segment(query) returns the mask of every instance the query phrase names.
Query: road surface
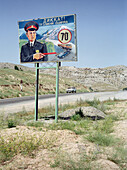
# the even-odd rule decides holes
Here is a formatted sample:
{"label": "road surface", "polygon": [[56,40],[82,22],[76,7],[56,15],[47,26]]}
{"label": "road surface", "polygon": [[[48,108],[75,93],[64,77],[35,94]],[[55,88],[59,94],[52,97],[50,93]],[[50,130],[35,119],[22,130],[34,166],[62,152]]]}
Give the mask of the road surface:
{"label": "road surface", "polygon": [[[118,99],[123,100],[127,99],[127,91],[119,91],[117,92],[98,92],[88,93],[70,94],[63,94],[59,96],[59,104],[64,104],[73,103],[80,99],[85,100],[94,100],[94,98],[98,99],[101,101],[107,100],[110,99]],[[0,99],[0,113],[4,113],[2,114],[9,113],[14,113],[24,111],[33,111],[35,108],[35,101],[34,96],[32,97],[15,98],[11,99]],[[52,105],[55,105],[55,95],[45,95],[43,96],[39,96],[39,108],[41,108]]]}

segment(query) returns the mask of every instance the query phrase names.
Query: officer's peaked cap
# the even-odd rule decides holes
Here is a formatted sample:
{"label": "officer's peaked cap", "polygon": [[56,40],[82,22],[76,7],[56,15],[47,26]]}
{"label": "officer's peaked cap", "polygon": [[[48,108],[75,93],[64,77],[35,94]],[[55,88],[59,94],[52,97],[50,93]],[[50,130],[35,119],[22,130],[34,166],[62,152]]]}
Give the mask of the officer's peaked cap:
{"label": "officer's peaked cap", "polygon": [[24,27],[24,28],[27,33],[28,30],[33,31],[35,30],[36,32],[39,28],[39,25],[34,21],[30,21],[26,23]]}

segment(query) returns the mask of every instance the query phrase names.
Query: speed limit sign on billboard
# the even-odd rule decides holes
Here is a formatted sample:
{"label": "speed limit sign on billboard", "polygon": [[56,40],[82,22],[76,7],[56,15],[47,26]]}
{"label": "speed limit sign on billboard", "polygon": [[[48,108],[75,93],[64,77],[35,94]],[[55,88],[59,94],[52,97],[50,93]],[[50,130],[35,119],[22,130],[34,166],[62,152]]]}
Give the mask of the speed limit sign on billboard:
{"label": "speed limit sign on billboard", "polygon": [[70,42],[72,38],[72,34],[69,29],[63,29],[59,31],[58,35],[58,39],[61,43],[66,44]]}

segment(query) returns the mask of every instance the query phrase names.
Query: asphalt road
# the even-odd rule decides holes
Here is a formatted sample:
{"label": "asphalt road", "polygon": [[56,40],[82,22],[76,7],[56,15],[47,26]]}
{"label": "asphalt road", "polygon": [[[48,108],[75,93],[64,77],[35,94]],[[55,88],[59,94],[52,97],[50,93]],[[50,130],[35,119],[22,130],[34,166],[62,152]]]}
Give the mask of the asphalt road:
{"label": "asphalt road", "polygon": [[[127,91],[120,91],[116,92],[116,91],[114,92],[101,92],[85,93],[67,94],[61,94],[59,97],[59,104],[64,104],[73,103],[80,99],[85,100],[94,100],[94,98],[98,99],[101,101],[107,100],[110,99],[118,99],[123,100],[127,99]],[[4,113],[2,114],[9,113],[14,113],[24,111],[33,111],[35,107],[35,97],[33,96],[29,97],[14,98],[10,99],[0,99],[0,113]],[[44,96],[39,96],[39,108],[43,108],[43,107],[51,105],[55,105],[55,95],[42,95]]]}

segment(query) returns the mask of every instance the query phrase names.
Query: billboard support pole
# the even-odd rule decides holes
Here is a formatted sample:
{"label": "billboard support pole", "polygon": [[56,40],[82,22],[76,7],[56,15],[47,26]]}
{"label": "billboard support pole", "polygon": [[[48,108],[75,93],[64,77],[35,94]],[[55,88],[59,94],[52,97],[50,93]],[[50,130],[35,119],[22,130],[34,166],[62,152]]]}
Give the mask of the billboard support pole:
{"label": "billboard support pole", "polygon": [[58,104],[59,90],[59,62],[57,62],[56,71],[56,100],[55,113],[55,121],[57,124],[58,120]]}
{"label": "billboard support pole", "polygon": [[45,69],[52,68],[56,68],[56,95],[55,110],[55,121],[57,124],[58,120],[58,104],[59,90],[59,70],[60,62],[57,62],[57,63],[56,67],[39,67],[39,63],[36,63],[36,83],[35,98],[35,121],[38,121],[38,91],[39,77],[39,69]]}
{"label": "billboard support pole", "polygon": [[38,119],[38,90],[39,76],[39,71],[38,66],[39,68],[39,63],[36,63],[36,84],[35,97],[35,121],[39,120]]}

